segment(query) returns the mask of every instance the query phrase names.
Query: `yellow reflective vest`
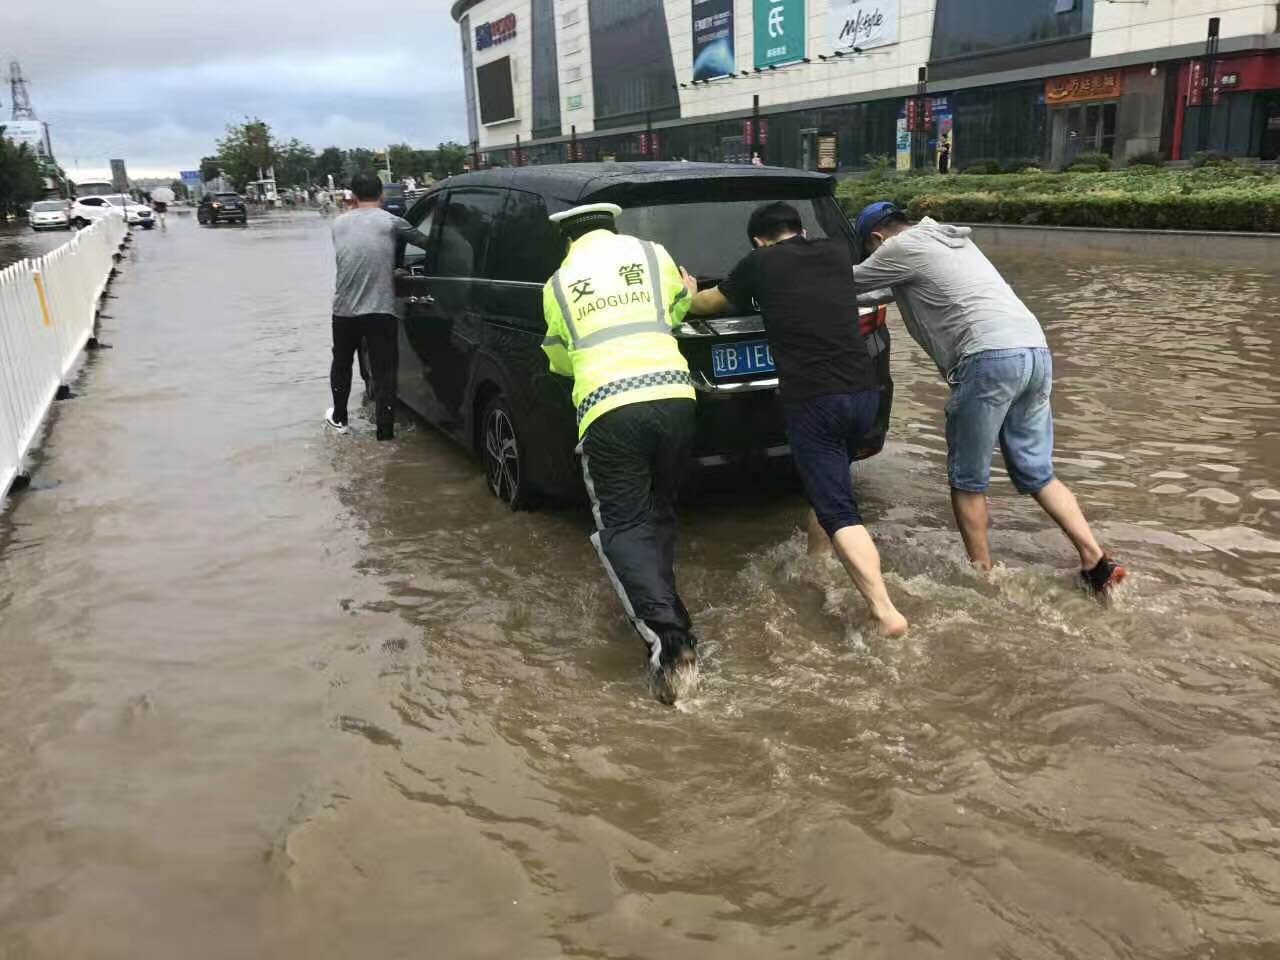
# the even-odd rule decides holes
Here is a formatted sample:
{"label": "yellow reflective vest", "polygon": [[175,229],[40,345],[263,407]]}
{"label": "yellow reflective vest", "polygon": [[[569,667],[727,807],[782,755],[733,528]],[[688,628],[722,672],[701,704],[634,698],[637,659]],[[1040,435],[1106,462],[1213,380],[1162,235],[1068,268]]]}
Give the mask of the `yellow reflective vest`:
{"label": "yellow reflective vest", "polygon": [[576,407],[579,436],[603,413],[626,404],[666,398],[695,398],[687,364],[671,331],[682,322],[690,304],[677,266],[662,245],[598,229],[575,240],[561,266],[544,287],[544,312],[548,332],[543,344],[552,372],[574,378],[573,401]]}

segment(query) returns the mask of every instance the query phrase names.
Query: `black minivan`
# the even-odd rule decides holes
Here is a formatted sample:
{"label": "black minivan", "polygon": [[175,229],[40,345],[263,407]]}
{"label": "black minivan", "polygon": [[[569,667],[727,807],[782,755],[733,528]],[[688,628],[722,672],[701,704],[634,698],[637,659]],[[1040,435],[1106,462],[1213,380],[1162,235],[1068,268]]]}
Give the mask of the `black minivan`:
{"label": "black minivan", "polygon": [[[681,162],[575,164],[494,169],[454,177],[414,203],[406,218],[431,239],[427,250],[410,245],[399,251],[396,290],[402,309],[398,390],[401,401],[482,459],[491,492],[517,510],[540,494],[560,498],[580,497],[583,483],[573,453],[577,439],[570,380],[551,374],[541,344],[546,330],[542,309],[543,285],[559,266],[567,246],[547,215],[582,203],[607,201],[621,205],[620,232],[659,242],[704,285],[715,284],[751,249],[745,225],[759,203],[783,199],[798,208],[810,236],[844,238],[854,261],[854,236],[834,197],[834,180],[828,176],[779,168]],[[700,396],[695,467],[728,469],[746,477],[790,462],[775,369],[759,315],[692,318],[675,332]],[[893,398],[884,308],[863,310],[860,327],[885,387],[878,432],[859,455],[872,456],[882,448]]]}

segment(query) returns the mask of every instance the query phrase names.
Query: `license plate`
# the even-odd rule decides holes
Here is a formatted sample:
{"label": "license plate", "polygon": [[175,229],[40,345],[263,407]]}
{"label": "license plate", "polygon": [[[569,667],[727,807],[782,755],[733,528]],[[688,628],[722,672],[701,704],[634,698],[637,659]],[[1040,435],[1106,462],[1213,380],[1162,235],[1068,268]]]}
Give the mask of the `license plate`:
{"label": "license plate", "polygon": [[768,341],[761,340],[715,345],[712,349],[713,373],[716,378],[722,378],[765,373],[774,373],[776,368]]}

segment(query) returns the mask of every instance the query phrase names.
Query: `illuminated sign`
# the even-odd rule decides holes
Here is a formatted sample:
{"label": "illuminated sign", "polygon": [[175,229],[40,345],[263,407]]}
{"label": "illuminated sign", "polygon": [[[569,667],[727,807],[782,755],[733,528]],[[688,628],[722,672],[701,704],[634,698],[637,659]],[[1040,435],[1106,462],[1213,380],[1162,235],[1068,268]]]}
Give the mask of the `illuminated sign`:
{"label": "illuminated sign", "polygon": [[516,36],[517,28],[517,16],[513,13],[498,20],[479,25],[475,29],[475,36],[476,50],[481,51],[510,40]]}

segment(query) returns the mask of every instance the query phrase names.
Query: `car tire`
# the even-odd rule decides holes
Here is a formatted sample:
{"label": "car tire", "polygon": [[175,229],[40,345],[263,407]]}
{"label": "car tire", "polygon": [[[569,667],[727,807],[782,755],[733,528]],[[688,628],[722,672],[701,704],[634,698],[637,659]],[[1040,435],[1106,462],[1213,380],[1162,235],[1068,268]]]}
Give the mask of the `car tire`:
{"label": "car tire", "polygon": [[78,217],[71,222],[71,226],[78,230],[83,229],[89,225],[87,221],[82,218]]}
{"label": "car tire", "polygon": [[504,503],[513,511],[527,510],[533,503],[532,491],[524,475],[524,466],[527,460],[508,398],[503,394],[497,394],[485,405],[480,423],[480,455],[484,466],[486,483],[491,494]]}

